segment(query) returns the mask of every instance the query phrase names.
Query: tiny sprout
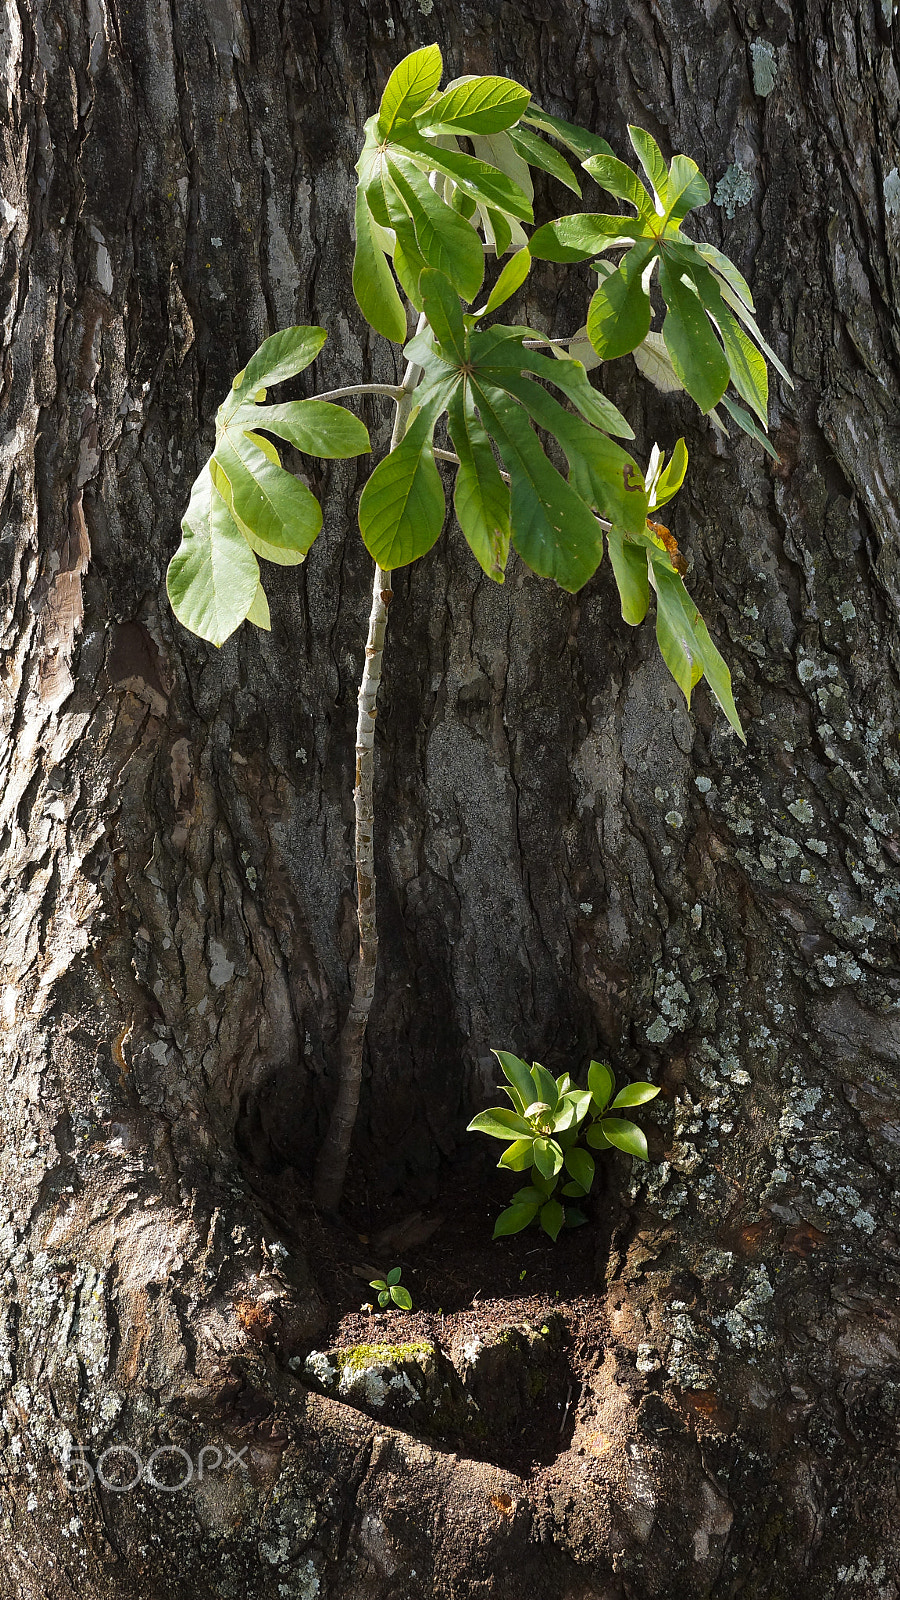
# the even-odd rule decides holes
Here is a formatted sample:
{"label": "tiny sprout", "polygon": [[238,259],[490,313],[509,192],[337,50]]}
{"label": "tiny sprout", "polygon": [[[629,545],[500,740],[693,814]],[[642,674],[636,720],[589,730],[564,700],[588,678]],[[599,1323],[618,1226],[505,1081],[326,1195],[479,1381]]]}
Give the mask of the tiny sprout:
{"label": "tiny sprout", "polygon": [[523,1268],[519,1275],[519,1281],[522,1282],[527,1274],[527,1269]]}
{"label": "tiny sprout", "polygon": [[412,1310],[412,1301],[408,1290],[400,1285],[401,1267],[395,1267],[388,1272],[386,1279],[371,1280],[369,1286],[379,1291],[378,1296],[378,1305],[383,1309],[387,1307],[392,1303],[401,1309]]}

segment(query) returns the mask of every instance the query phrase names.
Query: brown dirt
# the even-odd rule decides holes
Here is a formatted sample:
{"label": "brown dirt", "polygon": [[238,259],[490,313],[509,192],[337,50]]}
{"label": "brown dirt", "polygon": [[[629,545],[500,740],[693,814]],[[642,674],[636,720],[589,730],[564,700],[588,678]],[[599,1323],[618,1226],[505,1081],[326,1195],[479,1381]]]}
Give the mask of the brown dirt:
{"label": "brown dirt", "polygon": [[[595,1211],[585,1226],[563,1232],[556,1244],[533,1227],[509,1239],[492,1240],[494,1220],[508,1200],[509,1178],[492,1173],[481,1178],[471,1173],[464,1204],[449,1212],[434,1207],[410,1211],[397,1202],[366,1205],[352,1194],[346,1206],[347,1220],[329,1220],[308,1207],[303,1222],[303,1247],[318,1289],[328,1307],[327,1322],[313,1345],[320,1349],[363,1343],[429,1341],[445,1352],[476,1337],[489,1344],[502,1328],[524,1323],[540,1329],[558,1317],[562,1331],[557,1380],[529,1409],[524,1420],[500,1431],[492,1427],[489,1438],[480,1446],[469,1438],[443,1440],[444,1446],[507,1468],[527,1478],[556,1459],[568,1447],[583,1392],[587,1396],[590,1375],[600,1362],[609,1336],[604,1297],[596,1292],[610,1241],[610,1209],[601,1193],[587,1204]],[[378,1295],[368,1284],[398,1265],[413,1301],[413,1310],[378,1310]]]}

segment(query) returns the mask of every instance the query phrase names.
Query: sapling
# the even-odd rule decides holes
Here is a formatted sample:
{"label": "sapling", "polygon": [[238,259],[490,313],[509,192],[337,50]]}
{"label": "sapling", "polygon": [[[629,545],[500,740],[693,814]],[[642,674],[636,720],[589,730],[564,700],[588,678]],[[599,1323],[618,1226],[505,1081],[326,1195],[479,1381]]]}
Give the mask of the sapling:
{"label": "sapling", "polygon": [[[654,589],[659,650],[686,698],[704,675],[737,736],[743,738],[726,666],[684,585],[685,559],[656,514],[680,488],[688,463],[683,439],[667,458],[655,444],[645,472],[623,443],[635,437],[624,415],[588,380],[587,368],[631,353],[641,370],[668,390],[684,389],[720,429],[719,408],[767,449],[767,357],[788,378],[755,325],[750,288],[728,258],[682,229],[689,210],[709,200],[709,188],[692,159],[677,154],[668,167],[651,136],[634,127],[628,132],[650,188],[599,137],[540,110],[522,84],[494,76],[459,78],[441,91],[442,57],[434,44],[409,55],[391,73],[377,113],[367,121],[358,171],[353,289],[370,327],[404,351],[406,368],[399,382],[351,384],[306,399],[269,404],[267,391],[309,367],[327,336],[322,328],[296,326],[271,335],[236,378],[217,415],[215,449],[193,486],[180,546],[168,569],[168,593],[177,616],[190,629],[219,647],[245,619],[266,630],[271,623],[257,558],[289,566],[304,560],[321,526],[322,511],[309,489],[281,466],[276,440],[323,458],[352,457],[371,449],[366,427],[338,401],[365,396],[385,397],[395,408],[389,448],[367,479],[359,503],[359,529],[374,566],[369,628],[358,700],[354,799],[359,955],[341,1041],[337,1092],[327,1135],[316,1165],[314,1196],[327,1209],[340,1201],[358,1103],[364,1038],[375,987],[377,948],[373,794],[374,729],[393,569],[422,557],[439,538],[447,513],[439,462],[455,472],[453,505],[461,530],[487,578],[502,584],[511,548],[532,571],[575,593],[593,576],[607,546],[626,622],[635,625],[644,618]],[[495,313],[523,287],[535,261],[591,262],[598,279],[583,328],[564,338],[493,320]],[[540,169],[581,199],[579,167],[631,211],[609,214],[579,211],[534,228],[532,169]],[[554,440],[568,462],[565,476],[545,452],[544,440]],[[660,331],[654,329],[653,281],[666,308]]]}
{"label": "sapling", "polygon": [[584,1199],[593,1187],[595,1172],[594,1152],[616,1148],[645,1162],[649,1158],[646,1137],[636,1123],[615,1113],[647,1103],[659,1094],[659,1088],[644,1081],[628,1083],[613,1097],[615,1078],[607,1064],[590,1061],[587,1090],[580,1089],[567,1073],[555,1078],[537,1062],[531,1066],[510,1052],[494,1051],[507,1083],[503,1088],[513,1108],[498,1107],[478,1113],[466,1131],[481,1132],[507,1144],[497,1166],[513,1172],[530,1172],[530,1181],[513,1195],[511,1204],[497,1217],[494,1238],[515,1234],[537,1221],[554,1242],[564,1226],[575,1227],[588,1220],[579,1206],[563,1205],[563,1200]]}
{"label": "sapling", "polygon": [[402,1310],[412,1310],[412,1299],[407,1289],[399,1283],[403,1270],[399,1267],[395,1267],[389,1271],[385,1279],[371,1280],[369,1286],[378,1291],[378,1303],[380,1308],[384,1309],[392,1304]]}

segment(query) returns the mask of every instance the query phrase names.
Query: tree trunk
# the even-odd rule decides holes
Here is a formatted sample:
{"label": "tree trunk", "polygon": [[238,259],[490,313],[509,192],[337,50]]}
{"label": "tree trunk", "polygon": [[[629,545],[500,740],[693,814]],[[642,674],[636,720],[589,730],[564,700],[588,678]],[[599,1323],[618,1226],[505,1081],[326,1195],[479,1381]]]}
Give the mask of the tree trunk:
{"label": "tree trunk", "polygon": [[[389,10],[298,3],[2,0],[2,316],[0,1076],[4,1125],[0,1598],[372,1600],[537,1595],[546,1600],[898,1594],[897,1418],[900,1411],[899,1235],[894,1184],[900,1140],[900,974],[896,963],[900,568],[898,72],[879,2],[598,0],[584,8],[400,0]],[[499,71],[521,79],[547,108],[602,132],[626,158],[629,120],[696,158],[719,196],[697,223],[750,277],[762,327],[797,379],[773,395],[777,469],[745,438],[723,443],[683,400],[650,392],[626,358],[609,375],[645,449],[686,434],[693,462],[671,526],[693,564],[689,584],[733,670],[746,752],[699,689],[689,714],[659,660],[651,631],[622,625],[607,568],[573,599],[512,565],[502,590],[481,575],[454,526],[414,570],[396,572],[376,753],[381,964],[352,1169],[379,1193],[445,1197],[469,1116],[488,1098],[493,1045],[578,1075],[591,1054],[663,1085],[646,1173],[610,1166],[616,1235],[596,1264],[610,1330],[570,1443],[536,1482],[440,1451],[302,1386],[289,1363],[323,1328],[327,1311],[306,1266],[301,1191],[329,1112],[356,948],[351,852],[354,718],[371,568],[355,530],[356,463],[321,473],[326,525],[303,570],[276,575],[271,637],[246,628],[217,654],[176,627],[162,578],[219,399],[261,337],[295,320],[329,328],[316,387],[401,376],[350,299],[351,199],[360,128],[395,60],[437,38],[450,73]],[[583,322],[588,278],[547,269],[528,314],[551,333]],[[383,446],[390,408],[373,398],[364,412]],[[162,1448],[132,1492],[119,1489]]]}

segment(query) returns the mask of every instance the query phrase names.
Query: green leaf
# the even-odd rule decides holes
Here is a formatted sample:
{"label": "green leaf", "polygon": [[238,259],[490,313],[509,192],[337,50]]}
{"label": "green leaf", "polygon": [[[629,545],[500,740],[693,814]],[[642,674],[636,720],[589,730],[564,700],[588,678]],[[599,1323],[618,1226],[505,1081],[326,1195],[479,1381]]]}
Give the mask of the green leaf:
{"label": "green leaf", "polygon": [[592,1101],[591,1091],[583,1091],[575,1089],[567,1093],[566,1097],[572,1104],[575,1110],[575,1116],[576,1122],[580,1123],[589,1112]]}
{"label": "green leaf", "polygon": [[567,1131],[574,1125],[576,1118],[575,1108],[571,1101],[563,1097],[554,1111],[549,1115],[554,1134],[559,1134]]}
{"label": "green leaf", "polygon": [[753,313],[755,309],[751,291],[745,279],[729,258],[712,245],[704,242],[691,241],[693,248],[704,260],[726,283],[742,301],[749,312]]}
{"label": "green leaf", "polygon": [[530,371],[546,379],[560,389],[575,406],[584,418],[596,427],[613,436],[628,439],[634,438],[634,432],[617,408],[601,393],[594,389],[588,380],[584,367],[580,360],[564,354],[547,357],[534,350],[523,350],[522,363]]}
{"label": "green leaf", "polygon": [[496,208],[528,223],[533,222],[533,212],[530,202],[519,186],[494,167],[473,157],[433,146],[419,136],[410,128],[404,128],[396,141],[403,149],[421,158],[426,165],[453,179],[463,191],[478,203]]}
{"label": "green leaf", "polygon": [[541,1227],[555,1243],[565,1221],[565,1212],[563,1207],[557,1200],[548,1200],[541,1209],[539,1214]]}
{"label": "green leaf", "polygon": [[644,376],[648,378],[661,393],[684,392],[684,387],[676,373],[661,333],[650,332],[645,339],[632,353],[635,363]]}
{"label": "green leaf", "polygon": [[728,668],[712,641],[700,613],[688,594],[681,578],[659,552],[661,559],[652,558],[649,576],[657,594],[657,638],[662,656],[689,704],[691,691],[702,675],[706,677],[716,698],[742,742],[746,742],[734,702]]}
{"label": "green leaf", "polygon": [[219,474],[216,482],[245,538],[257,554],[279,565],[295,565],[303,561],[321,527],[322,513],[318,502],[307,487],[282,468],[272,444],[236,427],[225,426],[216,444],[213,460]]}
{"label": "green leaf", "polygon": [[560,1192],[565,1197],[584,1197],[586,1192],[580,1184],[574,1181],[570,1181],[563,1186]]}
{"label": "green leaf", "polygon": [[167,592],[176,617],[187,629],[219,647],[240,624],[254,605],[260,585],[258,563],[213,482],[209,462],[196,478],[182,525],[182,541],[167,569]]}
{"label": "green leaf", "polygon": [[688,462],[688,454],[683,438],[679,438],[674,448],[669,463],[659,474],[652,487],[651,500],[652,508],[655,509],[669,502],[679,490],[685,478]]}
{"label": "green leaf", "polygon": [[260,581],[255,598],[246,616],[246,620],[266,631],[271,631],[271,617],[267,597]]}
{"label": "green leaf", "polygon": [[468,360],[468,341],[461,307],[458,295],[444,274],[429,268],[422,273],[420,280],[420,290],[423,308],[436,340],[446,358],[461,368]]}
{"label": "green leaf", "polygon": [[390,75],[381,99],[378,116],[378,137],[385,141],[401,125],[407,122],[421,110],[438,88],[443,69],[441,53],[437,45],[433,44],[413,52],[402,60]]}
{"label": "green leaf", "polygon": [[623,621],[634,627],[643,621],[649,606],[649,582],[647,558],[645,549],[624,538],[618,530],[611,528],[606,535],[613,570],[619,592]]}
{"label": "green leaf", "polygon": [[493,1232],[493,1238],[505,1237],[518,1233],[530,1225],[538,1214],[539,1204],[514,1204],[503,1211],[496,1220]]}
{"label": "green leaf", "polygon": [[483,420],[497,444],[503,463],[511,477],[511,523],[513,544],[528,566],[540,575],[553,578],[562,588],[574,593],[592,576],[602,556],[602,537],[598,524],[580,497],[551,465],[518,405],[495,386],[473,381],[474,395]]}
{"label": "green leaf", "polygon": [[469,1124],[466,1131],[480,1131],[491,1137],[511,1141],[524,1137],[533,1138],[533,1131],[523,1117],[502,1107],[488,1110],[476,1115]]}
{"label": "green leaf", "polygon": [[722,296],[741,321],[759,348],[789,386],[794,387],[792,378],[773,350],[763,337],[754,319],[748,312],[741,299],[730,287],[728,283],[724,283],[720,286]]}
{"label": "green leaf", "polygon": [[678,270],[672,272],[664,259],[660,264],[659,277],[660,289],[668,307],[663,329],[663,336],[677,376],[703,412],[707,412],[720,401],[728,384],[730,372],[727,358],[713,331],[705,309],[694,289],[682,281]]}
{"label": "green leaf", "polygon": [[627,1084],[616,1096],[612,1103],[611,1108],[625,1108],[640,1105],[648,1102],[655,1098],[660,1092],[659,1087],[642,1081]]}
{"label": "green leaf", "polygon": [[492,1052],[498,1061],[506,1079],[513,1087],[520,1100],[519,1110],[524,1111],[525,1106],[532,1100],[534,1087],[529,1066],[523,1060],[508,1052],[494,1050]]}
{"label": "green leaf", "polygon": [[633,247],[618,268],[603,279],[590,301],[587,320],[588,335],[595,350],[605,361],[632,352],[648,335],[651,319],[651,302],[643,281],[644,271],[655,247],[648,242]]}
{"label": "green leaf", "polygon": [[301,452],[327,459],[344,459],[368,452],[371,448],[368,432],[362,421],[344,407],[320,400],[306,400],[275,405],[242,407],[233,415],[233,425],[264,429],[288,441]]}
{"label": "green leaf", "polygon": [[509,136],[514,148],[524,161],[554,177],[580,198],[581,188],[572,169],[564,158],[538,135],[522,124],[509,130]]}
{"label": "green leaf", "polygon": [[399,1266],[388,1272],[386,1279],[386,1285],[391,1286],[397,1284],[401,1278],[402,1270]]}
{"label": "green leaf", "polygon": [[326,330],[318,327],[292,326],[272,335],[263,342],[244,369],[234,377],[232,390],[240,395],[243,401],[261,387],[270,387],[297,374],[308,366],[320,351],[327,337]]}
{"label": "green leaf", "polygon": [[635,172],[613,156],[598,154],[582,162],[585,169],[596,180],[600,186],[618,198],[634,205],[640,215],[647,218],[656,218],[655,208],[650,196]]}
{"label": "green leaf", "polygon": [[443,201],[412,161],[388,157],[388,174],[411,218],[419,251],[428,266],[443,273],[462,297],[470,302],[480,289],[484,275],[484,249],[476,230],[460,215]]}
{"label": "green leaf", "polygon": [[378,1290],[385,1291],[389,1287],[384,1279],[380,1280],[372,1280],[369,1282],[369,1286]]}
{"label": "green leaf", "polygon": [[665,223],[679,223],[691,209],[709,203],[710,191],[707,182],[694,161],[682,154],[674,156],[669,170],[667,206]]}
{"label": "green leaf", "polygon": [[380,1308],[385,1308],[390,1302],[390,1291],[386,1289],[379,1294],[378,1300]]}
{"label": "green leaf", "polygon": [[[516,151],[508,132],[502,131],[494,134],[472,137],[473,149],[476,157],[501,173],[517,187],[531,204],[533,200],[533,184],[530,166]],[[517,238],[517,248],[527,242],[523,233],[521,238]]]}
{"label": "green leaf", "polygon": [[524,122],[554,137],[581,159],[598,154],[613,155],[612,149],[606,140],[578,126],[551,115],[538,106],[532,101],[524,118]]}
{"label": "green leaf", "polygon": [[538,228],[530,238],[528,248],[534,258],[564,263],[587,260],[620,244],[628,244],[646,236],[643,224],[623,216],[588,213],[578,213],[556,219]]}
{"label": "green leaf", "polygon": [[432,438],[438,407],[433,404],[421,409],[400,444],[379,463],[365,485],[359,502],[358,519],[364,543],[375,561],[386,570],[405,565],[426,553],[441,535],[446,510],[443,489],[434,458]]}
{"label": "green leaf", "polygon": [[595,1173],[595,1164],[592,1156],[585,1150],[576,1147],[569,1150],[565,1156],[565,1163],[566,1169],[585,1193],[589,1192],[593,1184]]}
{"label": "green leaf", "polygon": [[669,178],[667,166],[656,142],[649,133],[638,127],[629,125],[627,130],[633,147],[652,186],[657,202],[657,209],[660,215],[664,213],[667,202]]}
{"label": "green leaf", "polygon": [[[531,1184],[523,1187],[515,1192],[512,1198],[514,1204],[521,1205],[530,1204],[539,1205],[546,1196],[544,1188],[538,1188],[534,1182]],[[537,1182],[544,1182],[536,1174]]]}
{"label": "green leaf", "polygon": [[593,1149],[602,1150],[610,1147],[610,1142],[606,1137],[599,1122],[594,1122],[587,1130],[585,1136],[586,1141]]}
{"label": "green leaf", "polygon": [[514,1171],[524,1171],[532,1166],[534,1158],[534,1138],[524,1139],[517,1140],[503,1152],[497,1165],[503,1168]]}
{"label": "green leaf", "polygon": [[531,256],[527,247],[515,253],[505,265],[491,291],[485,309],[485,314],[492,312],[507,301],[521,286],[529,274],[531,262]]}
{"label": "green leaf", "polygon": [[412,1299],[407,1289],[402,1286],[392,1286],[390,1290],[390,1296],[394,1303],[400,1308],[408,1311],[412,1309]]}
{"label": "green leaf", "polygon": [[555,1110],[558,1103],[559,1096],[556,1081],[550,1073],[540,1064],[534,1063],[531,1069],[531,1077],[534,1084],[538,1099],[546,1103],[551,1112]]}
{"label": "green leaf", "polygon": [[764,428],[767,424],[768,378],[765,360],[733,315],[726,307],[715,276],[704,264],[692,264],[688,270],[706,309],[715,319],[725,350],[733,383],[738,392],[756,413]]}
{"label": "green leaf", "polygon": [[606,1065],[595,1061],[591,1061],[588,1074],[588,1085],[598,1111],[603,1111],[613,1091],[614,1085],[614,1078],[610,1068]]}
{"label": "green leaf", "polygon": [[576,1207],[570,1206],[565,1208],[565,1227],[572,1228],[584,1225],[588,1222],[588,1218],[585,1213]]}
{"label": "green leaf", "polygon": [[446,90],[419,118],[419,123],[433,133],[472,135],[488,135],[512,127],[527,107],[531,97],[529,91],[514,81],[501,77],[484,76],[469,78]]}
{"label": "green leaf", "polygon": [[[632,457],[619,446],[582,419],[566,411],[547,391],[507,371],[502,374],[504,388],[524,405],[535,420],[561,444],[570,463],[571,483],[583,508],[594,504],[605,515],[621,523],[628,531],[641,532],[646,522],[647,500],[640,471]],[[602,547],[602,540],[595,520],[593,538]]]}
{"label": "green leaf", "polygon": [[416,245],[414,233],[410,230],[410,234],[401,240],[399,235],[394,249],[393,258],[394,269],[404,293],[417,312],[421,312],[422,308],[419,285],[421,275],[427,266]]}
{"label": "green leaf", "polygon": [[503,583],[510,542],[510,491],[500,474],[487,436],[477,418],[469,385],[465,385],[456,391],[450,403],[448,421],[453,444],[460,461],[454,491],[454,506],[461,529],[477,561],[487,575],[498,582]]}
{"label": "green leaf", "polygon": [[375,241],[372,219],[364,191],[360,185],[356,195],[356,247],[353,266],[353,291],[358,305],[365,319],[374,330],[392,342],[403,343],[407,336],[407,317],[385,256]]}
{"label": "green leaf", "polygon": [[721,404],[740,428],[761,445],[771,458],[778,462],[780,458],[777,451],[770,440],[746,411],[724,395]]}
{"label": "green leaf", "polygon": [[534,1164],[538,1172],[547,1180],[555,1178],[562,1166],[563,1156],[560,1148],[556,1141],[545,1138],[537,1138],[534,1143]]}
{"label": "green leaf", "polygon": [[490,207],[481,207],[478,213],[486,219],[485,235],[487,247],[493,243],[494,254],[498,259],[505,255],[510,246],[512,239],[512,230],[509,220],[505,214]]}
{"label": "green leaf", "polygon": [[635,1124],[625,1119],[605,1117],[602,1123],[603,1132],[610,1143],[620,1150],[644,1161],[648,1159],[647,1141],[643,1133]]}

